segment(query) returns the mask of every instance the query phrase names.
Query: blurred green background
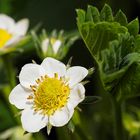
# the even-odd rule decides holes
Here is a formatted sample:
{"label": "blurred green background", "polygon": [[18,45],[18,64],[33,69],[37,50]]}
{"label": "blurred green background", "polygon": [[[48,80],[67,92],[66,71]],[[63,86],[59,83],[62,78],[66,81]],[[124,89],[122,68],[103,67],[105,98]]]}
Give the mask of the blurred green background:
{"label": "blurred green background", "polygon": [[61,29],[70,30],[77,28],[76,23],[76,16],[75,9],[80,8],[86,8],[88,4],[90,4],[96,6],[100,9],[102,8],[105,3],[107,3],[111,6],[114,11],[114,12],[119,9],[123,9],[121,10],[127,15],[128,19],[132,19],[138,16],[140,16],[140,11],[139,7],[140,5],[140,1],[138,0],[128,1],[130,0],[66,0],[68,1],[62,0],[60,1],[54,0],[8,0],[0,0],[0,12],[2,13],[6,13],[18,19],[25,17],[29,18],[30,20],[31,26],[29,27],[33,27],[40,22],[44,25],[42,26],[48,30],[51,30],[55,28],[57,29]]}

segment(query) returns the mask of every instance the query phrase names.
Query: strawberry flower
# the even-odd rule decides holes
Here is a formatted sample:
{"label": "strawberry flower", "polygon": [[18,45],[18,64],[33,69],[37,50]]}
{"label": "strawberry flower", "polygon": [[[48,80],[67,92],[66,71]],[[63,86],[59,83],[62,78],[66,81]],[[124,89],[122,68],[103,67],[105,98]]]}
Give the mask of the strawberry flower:
{"label": "strawberry flower", "polygon": [[14,88],[10,94],[9,99],[11,104],[15,105],[18,109],[22,109],[21,119],[22,125],[25,131],[30,132],[37,132],[41,129],[47,126],[48,130],[48,134],[49,133],[52,126],[59,127],[63,126],[68,123],[71,118],[72,117],[74,112],[74,108],[81,102],[85,99],[85,89],[81,82],[87,75],[89,71],[85,68],[80,66],[75,66],[67,68],[63,63],[55,59],[49,57],[45,58],[41,64],[42,65],[34,64],[26,64],[21,70],[19,77],[20,84],[19,84]]}

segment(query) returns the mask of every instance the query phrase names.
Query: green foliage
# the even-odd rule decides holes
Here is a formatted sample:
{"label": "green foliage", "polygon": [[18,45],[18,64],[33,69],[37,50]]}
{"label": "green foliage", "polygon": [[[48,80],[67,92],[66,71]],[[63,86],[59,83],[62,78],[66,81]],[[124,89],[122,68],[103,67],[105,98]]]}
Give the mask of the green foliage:
{"label": "green foliage", "polygon": [[140,76],[139,72],[140,68],[140,56],[139,52],[140,44],[140,38],[138,34],[139,30],[139,24],[137,18],[129,23],[128,23],[125,15],[120,9],[114,17],[113,16],[112,11],[109,5],[105,4],[100,13],[97,8],[92,6],[88,6],[87,12],[81,9],[77,10],[77,23],[79,31],[87,47],[93,58],[97,63],[99,69],[100,77],[102,81],[103,86],[106,91],[114,95],[118,101],[126,99],[126,98],[140,95],[139,89],[140,85]]}
{"label": "green foliage", "polygon": [[126,113],[126,114],[123,115],[124,119],[124,125],[127,131],[129,131],[131,136],[138,134],[140,127],[140,122],[136,120],[135,120],[133,116]]}
{"label": "green foliage", "polygon": [[[78,17],[77,20],[78,27],[82,37],[91,53],[92,54],[96,57],[98,58],[101,51],[102,50],[106,48],[108,48],[109,42],[115,39],[118,39],[119,34],[124,33],[125,33],[129,30],[125,27],[120,25],[120,23],[116,22],[112,22],[113,20],[112,13],[109,7],[110,6],[105,5],[105,6],[102,10],[100,15],[98,11],[95,7],[88,6],[88,9],[91,9],[86,11],[89,11],[86,13],[82,10],[77,10]],[[95,14],[91,14],[95,12],[93,11],[97,11],[96,12]],[[90,14],[89,12],[90,10]],[[92,19],[91,17],[92,15]],[[94,22],[95,21],[97,22]]]}
{"label": "green foliage", "polygon": [[100,16],[100,20],[103,21],[107,21],[112,22],[113,21],[113,17],[112,10],[109,5],[105,4],[105,5],[101,11]]}
{"label": "green foliage", "polygon": [[140,134],[139,136],[140,126],[140,111],[139,107],[137,107],[133,105],[129,105],[128,107],[127,105],[127,112],[124,112],[123,115],[123,124],[125,128],[129,133],[129,134],[133,139],[135,136],[139,138]]}
{"label": "green foliage", "polygon": [[127,18],[125,14],[120,10],[119,10],[116,15],[115,14],[114,21],[115,21],[119,23],[124,26],[126,26],[128,22],[127,23]]}
{"label": "green foliage", "polygon": [[128,24],[127,27],[130,34],[136,36],[138,34],[139,30],[139,22],[137,18],[135,19]]}

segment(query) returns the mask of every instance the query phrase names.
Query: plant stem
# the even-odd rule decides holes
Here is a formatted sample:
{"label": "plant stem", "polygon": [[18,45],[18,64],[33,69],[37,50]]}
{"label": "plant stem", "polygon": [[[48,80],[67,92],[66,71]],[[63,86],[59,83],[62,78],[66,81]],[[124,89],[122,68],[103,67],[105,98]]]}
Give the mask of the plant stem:
{"label": "plant stem", "polygon": [[13,88],[16,84],[16,73],[14,68],[13,65],[12,61],[9,55],[5,55],[1,58],[3,58],[3,63],[5,67],[7,78],[8,76],[8,81],[10,85],[10,88],[13,89]]}
{"label": "plant stem", "polygon": [[112,101],[113,113],[114,117],[113,115],[114,121],[114,140],[124,140],[124,130],[123,126],[122,113],[122,103],[121,102],[117,102],[115,98],[112,96],[111,99],[112,97]]}

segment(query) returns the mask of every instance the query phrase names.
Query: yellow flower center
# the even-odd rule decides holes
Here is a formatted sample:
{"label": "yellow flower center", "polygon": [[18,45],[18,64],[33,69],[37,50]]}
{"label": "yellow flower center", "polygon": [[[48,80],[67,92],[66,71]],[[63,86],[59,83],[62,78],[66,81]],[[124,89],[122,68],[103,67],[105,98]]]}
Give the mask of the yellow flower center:
{"label": "yellow flower center", "polygon": [[12,35],[10,33],[9,34],[7,30],[1,29],[0,30],[0,48],[4,47],[5,44],[11,39]]}
{"label": "yellow flower center", "polygon": [[56,42],[56,39],[55,38],[51,38],[50,41],[52,45]]}
{"label": "yellow flower center", "polygon": [[68,97],[70,93],[70,89],[68,85],[64,82],[62,78],[58,78],[58,75],[55,73],[53,78],[48,77],[47,75],[43,77],[41,75],[41,78],[36,80],[37,85],[30,86],[32,90],[34,93],[34,95],[31,95],[27,98],[29,99],[33,99],[34,104],[33,105],[35,111],[42,111],[40,112],[44,115],[53,115],[53,114],[56,110],[60,109],[66,105],[68,98]]}

